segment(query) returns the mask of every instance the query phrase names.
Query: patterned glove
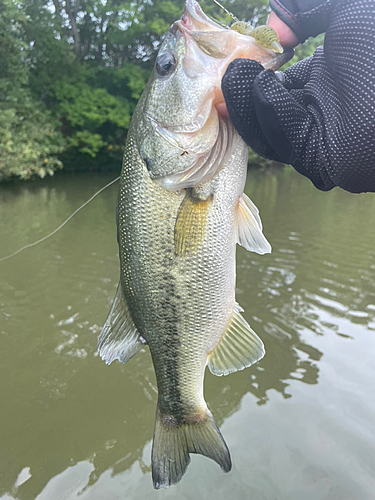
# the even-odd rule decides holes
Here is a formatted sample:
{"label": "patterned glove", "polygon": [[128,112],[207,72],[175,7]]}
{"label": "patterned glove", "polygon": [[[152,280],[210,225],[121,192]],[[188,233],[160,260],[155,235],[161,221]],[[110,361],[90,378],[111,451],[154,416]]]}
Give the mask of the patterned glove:
{"label": "patterned glove", "polygon": [[[335,185],[352,192],[375,191],[375,0],[362,0],[352,1],[338,0],[332,10],[323,48],[318,48],[314,55],[288,68],[283,75],[283,82],[270,70],[265,70],[255,61],[237,59],[230,64],[223,78],[222,87],[230,118],[243,139],[258,153],[270,159],[292,164],[296,170],[306,176],[321,190],[331,190]],[[299,4],[298,0],[294,0],[291,4]],[[306,5],[313,0],[306,0]],[[327,5],[331,2],[320,2]]]}
{"label": "patterned glove", "polygon": [[271,8],[284,23],[292,29],[296,35],[300,43],[304,42],[308,37],[317,35],[326,31],[329,26],[333,7],[338,3],[337,0],[270,0],[269,4]]}

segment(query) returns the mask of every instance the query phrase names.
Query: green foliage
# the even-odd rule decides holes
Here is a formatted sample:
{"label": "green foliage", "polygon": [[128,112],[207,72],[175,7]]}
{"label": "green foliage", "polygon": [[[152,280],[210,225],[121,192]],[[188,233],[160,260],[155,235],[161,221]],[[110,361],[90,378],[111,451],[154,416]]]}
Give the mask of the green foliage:
{"label": "green foliage", "polygon": [[[130,123],[131,115],[145,85],[162,38],[174,21],[179,18],[184,7],[184,0],[82,0],[0,0],[0,112],[2,119],[0,125],[0,180],[14,175],[24,179],[34,175],[43,176],[62,166],[73,169],[100,169],[119,168],[124,140]],[[220,2],[239,19],[249,21],[252,25],[265,23],[268,12],[268,0],[235,0],[224,0]],[[227,25],[233,21],[211,0],[199,2],[207,14]],[[301,58],[312,53],[313,44],[309,42],[298,50]],[[253,156],[255,162],[265,162]]]}
{"label": "green foliage", "polygon": [[34,174],[43,177],[47,174],[52,174],[55,169],[62,166],[61,161],[55,156],[63,151],[65,142],[60,131],[60,122],[53,117],[44,104],[37,100],[31,93],[28,87],[29,79],[29,66],[25,64],[28,54],[28,46],[22,38],[27,17],[21,7],[10,0],[4,0],[0,5],[0,113],[1,117],[0,134],[0,180],[15,176],[25,179]]}
{"label": "green foliage", "polygon": [[26,90],[18,95],[18,101],[15,107],[2,108],[2,120],[0,131],[0,181],[16,175],[23,179],[27,179],[34,175],[43,177],[47,174],[52,175],[57,168],[62,168],[62,163],[56,156],[63,151],[65,142],[59,130],[59,122],[53,118],[48,110],[44,106],[32,99]]}
{"label": "green foliage", "polygon": [[77,148],[79,152],[88,154],[94,158],[101,148],[110,145],[114,146],[113,141],[124,139],[125,132],[129,126],[130,122],[132,109],[129,101],[123,98],[109,94],[107,90],[102,88],[93,88],[85,83],[78,83],[74,85],[69,83],[58,83],[55,87],[55,94],[59,102],[60,116],[70,127],[69,144]]}
{"label": "green foliage", "polygon": [[[264,0],[253,0],[250,2],[247,0],[237,0],[233,2],[226,0],[219,0],[221,4],[238,19],[250,23],[252,26],[265,24],[269,13],[269,9],[268,6],[269,2]],[[226,25],[230,25],[234,22],[232,18],[221,9],[213,1],[207,0],[204,2],[200,2],[204,11],[214,19],[215,19]]]}

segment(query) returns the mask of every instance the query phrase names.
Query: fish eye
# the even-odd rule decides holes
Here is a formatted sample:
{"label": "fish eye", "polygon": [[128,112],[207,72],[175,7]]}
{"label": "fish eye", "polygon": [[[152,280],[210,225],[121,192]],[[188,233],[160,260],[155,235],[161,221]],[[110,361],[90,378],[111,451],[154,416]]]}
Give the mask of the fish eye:
{"label": "fish eye", "polygon": [[157,73],[161,76],[165,76],[173,72],[176,67],[177,63],[175,56],[171,53],[169,52],[165,52],[157,59],[156,66]]}

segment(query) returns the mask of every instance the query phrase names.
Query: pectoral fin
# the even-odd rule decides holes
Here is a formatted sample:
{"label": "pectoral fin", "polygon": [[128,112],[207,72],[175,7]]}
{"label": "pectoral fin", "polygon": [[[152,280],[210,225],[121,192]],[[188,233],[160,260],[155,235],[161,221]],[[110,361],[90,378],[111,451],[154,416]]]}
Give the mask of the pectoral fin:
{"label": "pectoral fin", "polygon": [[191,255],[200,249],[206,234],[207,220],[210,206],[212,202],[212,196],[204,200],[194,198],[189,191],[188,191],[178,210],[177,218],[175,226],[175,253],[180,256]]}
{"label": "pectoral fin", "polygon": [[107,364],[111,364],[117,358],[121,363],[125,363],[139,351],[146,342],[139,334],[130,315],[121,287],[121,283],[119,283],[113,304],[98,339],[98,351],[100,356]]}
{"label": "pectoral fin", "polygon": [[237,242],[246,249],[260,254],[271,253],[271,246],[265,237],[262,232],[262,225],[258,209],[250,199],[243,193],[239,200],[237,208]]}
{"label": "pectoral fin", "polygon": [[209,368],[212,373],[219,376],[226,375],[233,372],[238,371],[250,366],[261,359],[265,353],[263,342],[252,329],[240,313],[242,310],[238,304],[236,304],[228,326],[216,348],[209,354],[208,361]]}

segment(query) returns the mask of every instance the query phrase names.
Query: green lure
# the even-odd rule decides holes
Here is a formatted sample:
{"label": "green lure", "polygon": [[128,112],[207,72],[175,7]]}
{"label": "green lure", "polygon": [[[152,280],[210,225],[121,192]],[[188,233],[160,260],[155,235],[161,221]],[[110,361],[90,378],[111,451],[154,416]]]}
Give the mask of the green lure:
{"label": "green lure", "polygon": [[235,21],[229,28],[239,33],[244,35],[253,37],[257,43],[265,48],[273,50],[278,53],[282,53],[283,49],[279,41],[278,36],[274,29],[267,25],[259,26],[253,29],[250,24],[243,21],[240,21],[231,13],[216,0],[213,1],[222,9]]}

